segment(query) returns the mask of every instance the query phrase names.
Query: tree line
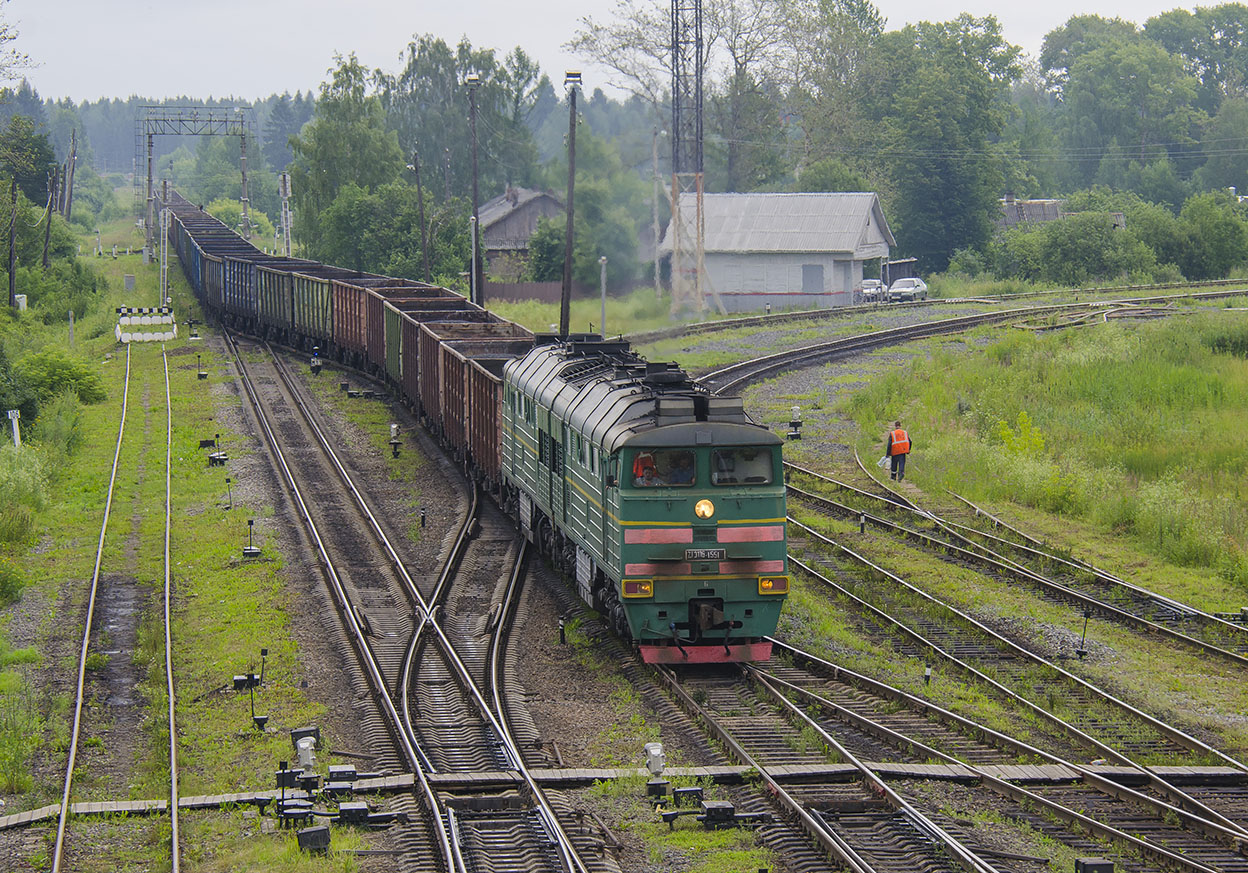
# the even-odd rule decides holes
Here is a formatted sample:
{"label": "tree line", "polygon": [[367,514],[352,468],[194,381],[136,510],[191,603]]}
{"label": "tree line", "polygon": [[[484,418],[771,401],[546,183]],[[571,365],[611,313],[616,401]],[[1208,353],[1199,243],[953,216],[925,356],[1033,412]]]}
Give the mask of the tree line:
{"label": "tree line", "polygon": [[[1047,35],[1037,59],[1007,41],[995,17],[966,15],[892,29],[869,0],[725,0],[704,7],[706,190],[711,191],[877,191],[899,243],[897,254],[919,257],[921,269],[1056,281],[1226,276],[1246,261],[1245,209],[1237,198],[1248,186],[1248,9],[1240,3],[1162,13],[1141,24],[1093,15],[1076,15]],[[258,142],[250,193],[264,236],[277,212],[276,173],[288,168],[293,176],[297,238],[302,254],[351,266],[424,279],[416,179],[419,172],[433,279],[455,285],[467,265],[472,162],[467,79],[477,76],[478,180],[482,202],[516,185],[562,192],[566,182],[567,97],[521,47],[502,53],[423,35],[409,41],[396,72],[368,69],[353,56],[339,57],[315,95],[274,95],[254,104]],[[669,173],[670,77],[668,4],[659,0],[620,0],[607,18],[583,18],[568,48],[610,70],[618,99],[593,86],[579,103],[576,272],[581,281],[596,282],[598,256],[606,254],[613,285],[642,276],[636,241],[649,235],[652,208],[666,216],[664,197],[653,204],[651,154],[657,143],[660,177]],[[133,154],[133,116],[143,101],[42,102],[18,90],[7,105],[38,102],[58,152],[72,124],[105,168]],[[207,205],[239,197],[237,142],[172,143],[158,158],[158,170]],[[1000,200],[1005,195],[1065,199],[1067,212],[1084,214],[1051,227],[999,228]],[[529,268],[533,278],[556,276],[563,269],[556,222],[541,227]]]}

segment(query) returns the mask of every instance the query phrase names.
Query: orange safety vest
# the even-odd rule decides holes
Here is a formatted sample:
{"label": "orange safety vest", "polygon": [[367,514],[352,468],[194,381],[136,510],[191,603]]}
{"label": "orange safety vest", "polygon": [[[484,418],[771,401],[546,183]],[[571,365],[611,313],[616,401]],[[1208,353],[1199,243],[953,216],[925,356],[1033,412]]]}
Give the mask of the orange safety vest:
{"label": "orange safety vest", "polygon": [[908,454],[910,450],[910,440],[905,430],[899,428],[891,433],[892,440],[890,454],[895,455]]}

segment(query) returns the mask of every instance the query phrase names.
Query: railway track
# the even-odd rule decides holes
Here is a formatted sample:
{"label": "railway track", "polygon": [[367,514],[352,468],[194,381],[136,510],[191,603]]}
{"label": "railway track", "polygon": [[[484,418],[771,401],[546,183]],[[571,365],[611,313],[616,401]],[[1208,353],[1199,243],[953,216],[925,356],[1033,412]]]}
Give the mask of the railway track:
{"label": "railway track", "polygon": [[[114,503],[118,498],[118,472],[121,467],[131,389],[132,351],[127,345],[121,413],[91,580],[87,595],[72,707],[73,714],[64,782],[52,852],[51,869],[55,873],[73,868],[74,843],[71,835],[72,802],[85,722],[84,706],[90,693],[87,680],[90,657],[131,657],[129,636],[135,633],[144,595],[140,581],[120,567],[104,576],[104,555]],[[165,684],[167,695],[168,755],[169,779],[167,796],[153,811],[166,810],[170,818],[169,865],[174,873],[181,869],[175,685],[172,660],[170,531],[171,527],[171,482],[172,410],[168,358],[162,348],[160,360],[163,371],[165,421],[164,444],[164,506],[162,611]],[[125,724],[137,726],[142,715],[132,687],[110,687],[103,691],[111,696],[114,721],[122,719],[120,713],[128,713]],[[107,637],[111,630],[110,644],[123,646],[121,650],[105,653],[92,634],[98,624]],[[114,794],[125,795],[126,785],[116,785],[109,788]],[[129,685],[129,680],[122,678],[121,685]]]}
{"label": "railway track", "polygon": [[1146,305],[1152,301],[1173,299],[1176,295],[1162,295],[1154,298],[1139,296],[1140,292],[1151,290],[1165,291],[1199,287],[1229,287],[1245,285],[1239,278],[1204,282],[1194,286],[1184,283],[1171,283],[1137,286],[1122,286],[1098,288],[1041,290],[1011,294],[979,297],[931,298],[923,301],[883,304],[862,304],[796,312],[786,312],[694,323],[628,335],[629,340],[639,344],[677,337],[694,335],[732,329],[778,325],[792,322],[835,318],[875,311],[899,311],[930,308],[942,305],[965,304],[1015,304],[1019,299],[1087,294],[1104,296],[1119,293],[1130,296],[1118,300],[1110,299],[1109,303],[1138,304]]}
{"label": "railway track", "polygon": [[[475,497],[432,592],[422,592],[277,357],[272,357],[267,390],[278,392],[262,404],[244,356],[236,354],[243,383],[326,570],[337,607],[359,657],[379,714],[378,722],[398,750],[402,767],[416,774],[424,831],[404,836],[406,869],[474,870],[505,847],[528,869],[589,871],[551,804],[505,736],[477,684],[484,674],[484,655],[473,642],[478,633],[471,607],[482,604],[483,594],[471,586],[492,578],[486,563],[499,560],[498,537],[471,538],[481,522],[481,509]],[[514,773],[520,790],[503,800],[433,789],[427,776],[501,768]],[[289,455],[312,465],[304,474],[291,469],[282,446],[287,441],[299,448]],[[327,490],[311,501],[302,496],[300,483]],[[277,430],[268,423],[266,409],[280,414]],[[456,572],[467,561],[474,572]],[[500,529],[496,518],[484,521]]]}
{"label": "railway track", "polygon": [[[882,873],[911,870],[992,873],[996,869],[966,847],[893,790],[843,746],[824,733],[816,742],[790,719],[792,712],[775,694],[758,694],[757,685],[744,681],[747,671],[736,666],[708,674],[684,675],[662,668],[659,672],[677,699],[742,763],[756,769],[771,794],[787,813],[802,822],[808,834],[840,863],[855,873]],[[785,786],[772,775],[777,768],[792,765],[814,765],[838,762],[853,764],[862,778],[847,782],[822,782],[816,785]]]}
{"label": "railway track", "polygon": [[1072,605],[1079,610],[1175,642],[1241,667],[1248,667],[1248,628],[1130,583],[1089,564],[1061,555],[1017,530],[1014,539],[942,517],[881,485],[882,494],[874,494],[831,476],[789,463],[785,468],[819,485],[830,486],[853,502],[843,503],[789,482],[788,492],[803,502],[852,521],[856,520],[941,552],[951,560],[982,567],[986,571],[1031,585],[1048,599]]}
{"label": "railway track", "polygon": [[[823,363],[830,360],[860,354],[882,347],[925,338],[963,332],[981,326],[1006,323],[1022,318],[1032,318],[1105,309],[1108,304],[1100,302],[1053,304],[1014,308],[907,325],[841,338],[742,361],[702,374],[699,381],[715,394],[731,393],[758,379],[783,371]],[[1113,305],[1153,303],[1165,300],[1212,300],[1244,295],[1243,289],[1113,300]]]}
{"label": "railway track", "polygon": [[1059,729],[1068,744],[1083,744],[1086,750],[1145,775],[1151,788],[1178,806],[1247,836],[1244,822],[1231,819],[1159,777],[1145,763],[1214,763],[1245,771],[1244,765],[1177,728],[1144,712],[1057,665],[1046,660],[811,527],[790,518],[790,524],[824,547],[833,549],[867,570],[853,592],[810,563],[791,556],[790,563],[811,579],[829,587],[877,624],[866,631],[878,637],[881,627],[896,629],[903,637],[895,646],[901,653],[914,658],[943,661],[1008,701]]}
{"label": "railway track", "polygon": [[[1123,774],[1069,762],[907,693],[850,671],[789,645],[776,642],[780,661],[747,669],[775,695],[789,697],[793,715],[862,759],[878,762],[906,761],[916,765],[942,761],[972,775],[982,789],[1011,804],[1029,804],[1081,831],[1089,831],[1117,844],[1124,853],[1143,855],[1163,864],[1197,871],[1207,864],[1217,869],[1241,869],[1248,836],[1178,808],[1145,791],[1136,790],[1119,781]],[[1012,765],[1032,763],[1055,765],[1061,770],[1027,788],[1011,782],[1009,777],[1023,770]],[[1064,798],[1047,795],[1057,788],[1070,792]],[[1078,835],[1067,833],[1065,842]]]}

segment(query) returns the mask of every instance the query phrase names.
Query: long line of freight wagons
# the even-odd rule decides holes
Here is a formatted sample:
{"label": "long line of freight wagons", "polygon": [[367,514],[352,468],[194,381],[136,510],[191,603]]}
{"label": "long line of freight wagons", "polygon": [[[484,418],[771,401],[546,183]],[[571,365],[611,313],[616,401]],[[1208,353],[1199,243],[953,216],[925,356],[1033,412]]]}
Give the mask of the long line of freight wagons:
{"label": "long line of freight wagons", "polygon": [[501,477],[500,440],[503,364],[522,355],[543,338],[485,310],[448,289],[419,282],[327,266],[318,262],[266,255],[215,219],[172,192],[166,205],[178,220],[171,223],[172,243],[207,313],[238,329],[358,367],[396,387],[413,408],[460,459],[472,462],[489,490],[497,490]]}

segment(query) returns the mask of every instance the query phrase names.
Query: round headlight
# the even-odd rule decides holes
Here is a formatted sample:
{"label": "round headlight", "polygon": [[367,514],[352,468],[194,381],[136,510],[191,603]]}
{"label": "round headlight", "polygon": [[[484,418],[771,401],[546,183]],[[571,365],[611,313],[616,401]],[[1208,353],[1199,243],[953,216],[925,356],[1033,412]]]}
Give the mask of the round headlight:
{"label": "round headlight", "polygon": [[713,503],[708,499],[700,499],[695,506],[695,515],[701,519],[710,519],[714,514],[715,509]]}

